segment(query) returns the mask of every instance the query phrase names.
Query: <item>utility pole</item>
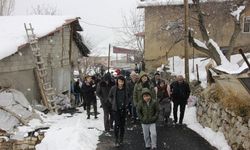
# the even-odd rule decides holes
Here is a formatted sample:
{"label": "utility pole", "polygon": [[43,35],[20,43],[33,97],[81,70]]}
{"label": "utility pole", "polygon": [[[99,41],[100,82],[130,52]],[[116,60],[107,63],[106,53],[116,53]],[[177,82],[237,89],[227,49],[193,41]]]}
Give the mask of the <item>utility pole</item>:
{"label": "utility pole", "polygon": [[188,8],[189,8],[188,4],[188,0],[184,0],[184,12],[185,10],[184,20],[185,34],[184,39],[185,37],[184,46],[185,62],[185,78],[188,83],[189,83],[189,60],[188,45],[188,27],[189,23],[188,18],[189,14],[188,16]]}
{"label": "utility pole", "polygon": [[110,65],[110,56],[111,44],[109,44],[108,59],[108,71],[109,73]]}

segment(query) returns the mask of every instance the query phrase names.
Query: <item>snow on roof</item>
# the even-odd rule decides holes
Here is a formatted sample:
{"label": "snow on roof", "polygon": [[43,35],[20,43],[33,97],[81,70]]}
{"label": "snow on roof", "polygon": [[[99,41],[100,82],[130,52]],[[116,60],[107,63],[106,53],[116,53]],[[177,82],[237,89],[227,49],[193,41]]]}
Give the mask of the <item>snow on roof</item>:
{"label": "snow on roof", "polygon": [[[144,1],[138,0],[138,7],[140,8],[152,6],[158,6],[173,5],[182,5],[184,4],[184,0],[142,0]],[[193,3],[192,0],[188,0],[188,3],[191,4]],[[206,2],[209,0],[200,0],[200,2]],[[224,0],[213,0],[216,1],[226,1]]]}
{"label": "snow on roof", "polygon": [[[147,0],[141,1],[139,0],[138,3],[138,7],[143,7],[154,6],[158,6],[173,5],[183,5],[184,1],[185,0]],[[192,3],[192,0],[188,0],[188,3]]]}
{"label": "snow on roof", "polygon": [[0,60],[13,54],[17,52],[18,51],[18,47],[27,43],[27,39],[26,32],[24,27],[24,23],[28,24],[31,23],[34,29],[34,31],[38,38],[42,37],[53,31],[57,28],[62,26],[62,25],[66,23],[66,20],[72,19],[76,19],[76,17],[64,16],[1,16],[0,19]]}

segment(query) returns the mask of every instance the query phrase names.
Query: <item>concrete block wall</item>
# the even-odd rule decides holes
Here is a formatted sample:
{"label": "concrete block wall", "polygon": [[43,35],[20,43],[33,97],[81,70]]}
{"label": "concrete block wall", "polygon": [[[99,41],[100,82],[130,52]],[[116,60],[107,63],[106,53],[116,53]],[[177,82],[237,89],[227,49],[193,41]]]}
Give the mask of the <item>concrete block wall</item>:
{"label": "concrete block wall", "polygon": [[[71,31],[69,24],[61,30],[49,36],[39,39],[39,46],[41,49],[42,55],[45,61],[45,65],[48,69],[49,79],[53,82],[52,85],[55,86],[56,92],[60,93],[70,89],[70,66],[69,61],[70,39],[70,29]],[[33,103],[34,99],[36,101],[41,98],[39,93],[38,86],[35,79],[33,70],[35,67],[33,56],[29,46],[26,46],[18,51],[18,52],[10,56],[0,60],[0,81],[8,79],[12,82],[13,87],[20,91],[24,93],[28,100]],[[75,57],[78,57],[78,49],[74,41],[72,41],[72,53],[74,54],[76,53]]]}

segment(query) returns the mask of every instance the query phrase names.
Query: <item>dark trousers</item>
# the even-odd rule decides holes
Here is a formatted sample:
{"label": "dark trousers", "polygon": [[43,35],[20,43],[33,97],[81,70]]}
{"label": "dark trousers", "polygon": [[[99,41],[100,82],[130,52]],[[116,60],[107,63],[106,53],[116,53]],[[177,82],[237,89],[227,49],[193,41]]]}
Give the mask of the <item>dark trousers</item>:
{"label": "dark trousers", "polygon": [[75,99],[75,101],[74,106],[77,107],[80,101],[80,93],[74,93]]}
{"label": "dark trousers", "polygon": [[126,114],[126,110],[121,111],[123,110],[119,111],[113,111],[113,114],[115,122],[114,130],[115,138],[116,142],[122,142],[123,140],[125,129],[125,122]]}
{"label": "dark trousers", "polygon": [[97,116],[97,101],[95,100],[91,102],[87,102],[86,104],[87,108],[87,115],[90,116],[90,111],[91,105],[93,105],[94,111],[94,115]]}
{"label": "dark trousers", "polygon": [[81,100],[84,110],[86,110],[86,100],[84,98],[83,94],[80,94]]}
{"label": "dark trousers", "polygon": [[174,118],[174,122],[177,123],[178,119],[177,115],[178,107],[179,105],[180,107],[180,114],[179,123],[182,124],[185,111],[185,109],[186,103],[182,102],[174,101],[173,104],[174,102],[173,112]]}
{"label": "dark trousers", "polygon": [[132,106],[132,116],[134,120],[136,120],[138,116],[137,114],[137,110],[135,106]]}
{"label": "dark trousers", "polygon": [[104,125],[105,131],[109,131],[111,127],[112,129],[113,127],[113,116],[111,107],[107,104],[103,104],[102,106],[104,113]]}

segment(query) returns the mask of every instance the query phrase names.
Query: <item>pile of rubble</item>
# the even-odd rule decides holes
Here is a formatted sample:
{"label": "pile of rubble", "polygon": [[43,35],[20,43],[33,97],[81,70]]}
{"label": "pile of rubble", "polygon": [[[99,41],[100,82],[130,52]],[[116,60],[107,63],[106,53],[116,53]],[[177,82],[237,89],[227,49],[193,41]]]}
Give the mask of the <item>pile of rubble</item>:
{"label": "pile of rubble", "polygon": [[27,137],[25,137],[21,140],[11,139],[8,138],[9,135],[4,134],[0,136],[0,149],[3,150],[35,150],[35,146],[41,142],[44,137],[44,132],[36,132],[36,134],[35,135],[31,135]]}

